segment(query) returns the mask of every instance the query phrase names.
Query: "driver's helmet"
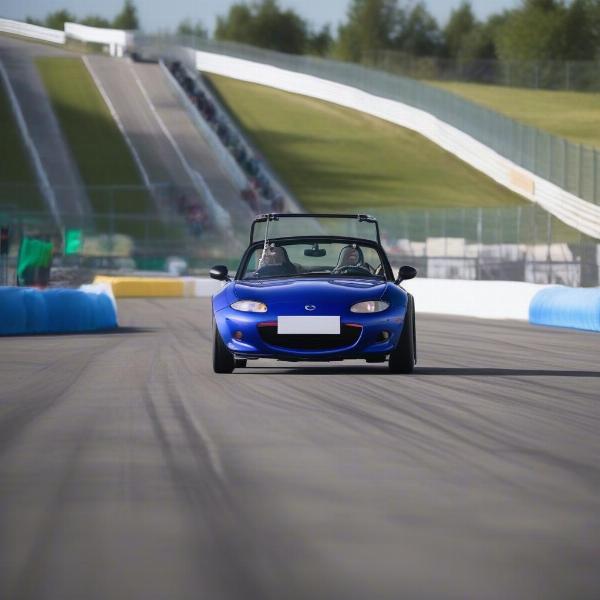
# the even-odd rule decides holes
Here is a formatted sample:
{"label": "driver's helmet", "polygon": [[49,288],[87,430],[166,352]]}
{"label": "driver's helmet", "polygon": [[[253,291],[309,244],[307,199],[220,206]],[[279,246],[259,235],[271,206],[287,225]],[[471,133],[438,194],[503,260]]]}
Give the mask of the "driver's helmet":
{"label": "driver's helmet", "polygon": [[338,260],[336,267],[338,269],[344,267],[362,266],[364,261],[363,253],[360,247],[354,244],[343,247],[341,251]]}

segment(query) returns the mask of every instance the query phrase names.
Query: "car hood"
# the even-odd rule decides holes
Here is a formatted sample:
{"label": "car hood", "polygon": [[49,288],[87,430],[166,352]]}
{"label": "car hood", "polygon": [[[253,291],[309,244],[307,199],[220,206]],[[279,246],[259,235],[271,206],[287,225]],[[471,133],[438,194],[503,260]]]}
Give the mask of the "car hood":
{"label": "car hood", "polygon": [[386,282],[379,279],[321,278],[312,279],[280,279],[256,281],[236,281],[233,287],[233,294],[238,299],[263,301],[270,307],[274,307],[278,305],[303,304],[311,304],[319,307],[332,306],[340,303],[351,304],[362,301],[380,299],[386,289]]}

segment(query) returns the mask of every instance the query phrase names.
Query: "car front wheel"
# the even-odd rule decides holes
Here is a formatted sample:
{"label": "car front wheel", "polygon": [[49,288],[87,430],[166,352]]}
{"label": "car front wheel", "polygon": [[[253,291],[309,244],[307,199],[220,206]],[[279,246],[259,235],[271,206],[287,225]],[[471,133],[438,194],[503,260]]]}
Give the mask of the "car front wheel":
{"label": "car front wheel", "polygon": [[213,360],[213,369],[215,373],[228,374],[232,373],[235,367],[235,360],[233,355],[226,346],[215,323],[213,327],[213,352],[212,356]]}
{"label": "car front wheel", "polygon": [[389,360],[389,368],[392,373],[412,373],[416,362],[416,341],[415,318],[414,301],[413,297],[409,295],[406,315],[402,332],[398,343],[395,349],[390,353]]}

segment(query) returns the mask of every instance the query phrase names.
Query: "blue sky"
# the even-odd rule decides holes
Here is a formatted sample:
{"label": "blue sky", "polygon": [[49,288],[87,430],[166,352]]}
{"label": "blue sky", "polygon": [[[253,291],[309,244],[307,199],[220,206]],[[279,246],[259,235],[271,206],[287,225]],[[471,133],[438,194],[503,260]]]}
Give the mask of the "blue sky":
{"label": "blue sky", "polygon": [[[224,14],[235,0],[134,0],[138,8],[143,28],[150,31],[174,27],[185,17],[202,20],[209,29],[213,29],[217,15]],[[89,14],[97,14],[111,18],[122,6],[123,0],[0,0],[0,17],[23,20],[27,15],[39,18],[52,11],[65,7],[80,17]],[[314,25],[320,26],[326,23],[336,25],[343,20],[349,0],[279,0],[282,6],[293,8]],[[472,0],[472,5],[477,15],[482,18],[506,8],[511,8],[519,4],[519,0]],[[451,10],[459,4],[461,0],[429,0],[425,2],[430,10],[441,23],[445,22]]]}

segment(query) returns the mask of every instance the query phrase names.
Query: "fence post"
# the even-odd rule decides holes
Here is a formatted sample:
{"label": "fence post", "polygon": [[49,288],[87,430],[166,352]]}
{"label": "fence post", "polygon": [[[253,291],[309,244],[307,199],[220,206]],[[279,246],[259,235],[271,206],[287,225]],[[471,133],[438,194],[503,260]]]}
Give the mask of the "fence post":
{"label": "fence post", "polygon": [[566,190],[567,189],[568,167],[567,147],[567,143],[566,139],[562,139],[563,153],[563,183],[562,187]]}
{"label": "fence post", "polygon": [[583,199],[583,145],[579,143],[578,164],[578,170],[577,191],[577,196]]}
{"label": "fence post", "polygon": [[600,204],[597,192],[598,192],[597,187],[597,164],[599,156],[597,150],[593,148],[593,157],[592,180],[592,194],[593,200],[596,204]]}
{"label": "fence post", "polygon": [[483,209],[478,207],[477,237],[478,245],[477,251],[476,274],[476,278],[478,281],[481,277],[481,253],[482,249],[483,225],[482,221],[483,219]]}
{"label": "fence post", "polygon": [[552,258],[551,254],[552,234],[552,215],[548,211],[547,216],[547,270],[548,284],[552,283]]}

